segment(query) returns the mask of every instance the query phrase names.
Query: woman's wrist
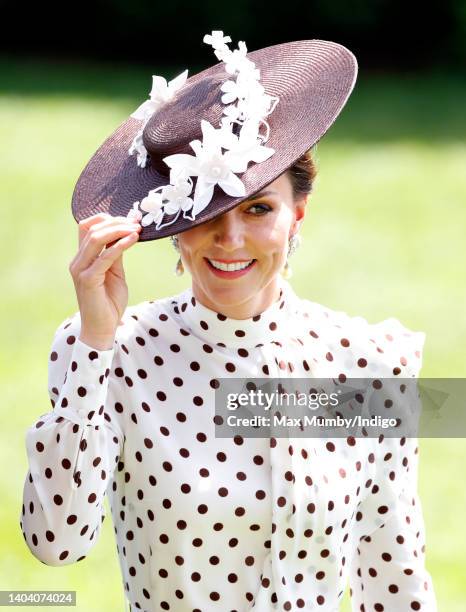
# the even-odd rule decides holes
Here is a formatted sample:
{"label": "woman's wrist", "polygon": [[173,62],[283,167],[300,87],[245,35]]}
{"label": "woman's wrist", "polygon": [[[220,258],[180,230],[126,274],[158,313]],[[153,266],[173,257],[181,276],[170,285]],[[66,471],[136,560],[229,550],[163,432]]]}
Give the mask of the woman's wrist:
{"label": "woman's wrist", "polygon": [[115,336],[110,336],[98,337],[94,335],[89,335],[83,332],[79,335],[78,339],[82,342],[90,347],[100,351],[107,350],[112,350]]}

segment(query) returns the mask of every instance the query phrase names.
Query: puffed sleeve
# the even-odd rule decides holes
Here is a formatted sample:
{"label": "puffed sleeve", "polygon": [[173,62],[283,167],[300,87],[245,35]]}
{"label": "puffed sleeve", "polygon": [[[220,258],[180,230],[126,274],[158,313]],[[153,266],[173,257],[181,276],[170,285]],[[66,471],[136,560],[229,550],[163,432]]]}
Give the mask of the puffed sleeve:
{"label": "puffed sleeve", "polygon": [[43,563],[56,566],[70,564],[83,559],[96,542],[105,516],[103,505],[106,490],[122,450],[123,438],[120,426],[107,408],[112,402],[112,396],[115,392],[110,370],[115,351],[115,343],[110,350],[96,350],[79,340],[80,316],[78,312],[59,326],[53,339],[48,364],[48,391],[53,410],[40,416],[26,432],[25,439],[29,469],[25,478],[20,523],[24,538],[33,555]]}
{"label": "puffed sleeve", "polygon": [[[365,484],[365,495],[358,509],[356,533],[356,543],[350,565],[350,591],[353,611],[402,611],[420,610],[434,612],[438,609],[431,577],[425,566],[425,529],[421,503],[418,492],[418,467],[419,455],[418,440],[416,436],[389,437],[380,432],[369,440],[372,451],[369,461],[373,462],[373,476]],[[374,381],[380,371],[384,374],[373,387],[368,402],[379,414],[384,410],[390,417],[390,412],[398,410],[406,415],[419,413],[420,399],[416,383],[407,385],[408,379],[417,378],[421,367],[421,359],[425,336],[424,332],[411,332],[396,319],[388,319],[371,327],[371,338],[380,350],[382,367],[373,371]]]}

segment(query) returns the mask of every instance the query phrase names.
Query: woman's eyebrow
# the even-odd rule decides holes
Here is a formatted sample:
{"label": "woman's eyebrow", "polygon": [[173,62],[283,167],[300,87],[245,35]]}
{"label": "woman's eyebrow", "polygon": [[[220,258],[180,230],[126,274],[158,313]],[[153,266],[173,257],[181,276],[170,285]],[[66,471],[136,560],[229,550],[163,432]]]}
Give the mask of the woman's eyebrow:
{"label": "woman's eyebrow", "polygon": [[264,196],[271,195],[278,195],[278,192],[271,190],[264,190],[248,198],[248,200],[254,200]]}

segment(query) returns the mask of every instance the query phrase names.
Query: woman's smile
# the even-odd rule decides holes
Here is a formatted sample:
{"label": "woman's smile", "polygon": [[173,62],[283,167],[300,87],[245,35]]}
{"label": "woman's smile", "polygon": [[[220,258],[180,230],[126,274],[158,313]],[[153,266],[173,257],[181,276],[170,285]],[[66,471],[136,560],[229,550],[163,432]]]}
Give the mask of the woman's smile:
{"label": "woman's smile", "polygon": [[217,277],[231,279],[235,279],[248,273],[255,265],[257,261],[256,259],[244,260],[222,260],[210,259],[205,257],[204,259],[210,271]]}

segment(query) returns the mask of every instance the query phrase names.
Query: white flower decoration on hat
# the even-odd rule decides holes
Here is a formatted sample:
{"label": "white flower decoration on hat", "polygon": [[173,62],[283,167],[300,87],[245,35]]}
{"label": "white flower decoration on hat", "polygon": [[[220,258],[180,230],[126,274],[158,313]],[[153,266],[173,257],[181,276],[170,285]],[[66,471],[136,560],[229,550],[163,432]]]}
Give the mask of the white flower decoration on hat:
{"label": "white flower decoration on hat", "polygon": [[211,35],[208,34],[204,36],[203,42],[204,42],[210,45],[215,49],[219,49],[223,48],[226,43],[231,42],[231,37],[227,36],[223,36],[223,31],[212,31]]}
{"label": "white flower decoration on hat", "polygon": [[143,130],[146,124],[155,111],[172,98],[175,93],[185,84],[188,74],[188,70],[185,71],[170,81],[168,84],[165,78],[161,76],[153,75],[153,80],[152,89],[150,93],[150,98],[140,105],[130,116],[144,121],[143,125],[135,136],[128,152],[131,156],[135,150],[138,154],[137,161],[139,167],[145,167],[147,160],[147,151],[144,146],[142,139]]}
{"label": "white flower decoration on hat", "polygon": [[[207,120],[201,119],[202,140],[194,140],[189,143],[195,155],[183,154],[168,155],[163,161],[170,167],[170,184],[151,190],[141,202],[135,202],[127,217],[140,220],[143,227],[155,222],[156,230],[174,223],[182,212],[185,219],[194,220],[199,212],[206,208],[213,196],[215,185],[219,186],[225,193],[233,197],[240,197],[246,194],[245,185],[236,174],[245,172],[249,162],[261,163],[273,155],[276,150],[263,145],[269,138],[269,125],[265,119],[275,108],[280,98],[266,94],[263,86],[259,83],[260,73],[253,62],[246,57],[247,50],[244,41],[239,42],[238,49],[231,51],[226,43],[231,41],[230,36],[223,36],[222,30],[205,35],[203,41],[212,46],[218,59],[225,62],[225,69],[228,74],[236,74],[236,81],[226,80],[220,88],[224,93],[221,99],[225,106],[219,128],[215,128]],[[147,153],[142,141],[143,130],[148,120],[157,109],[172,97],[175,92],[184,85],[187,75],[187,70],[168,83],[163,77],[153,76],[153,86],[150,96],[131,116],[145,121],[133,142],[128,154],[138,151],[138,166],[146,167]],[[176,215],[171,221],[161,224],[165,214]],[[233,133],[233,123],[241,125],[238,136]],[[191,177],[197,177],[193,198],[189,197],[194,186]],[[265,126],[265,134],[260,133],[261,125]],[[141,218],[139,208],[147,214]]]}
{"label": "white flower decoration on hat", "polygon": [[235,135],[224,126],[216,130],[207,120],[201,120],[201,127],[203,135],[203,142],[196,140],[189,143],[195,152],[195,156],[184,154],[176,154],[164,158],[165,163],[177,174],[183,171],[187,174],[198,177],[194,195],[194,205],[192,213],[192,217],[205,208],[212,198],[215,185],[217,184],[229,195],[236,197],[245,195],[245,187],[241,180],[233,173],[234,171],[230,164],[229,152],[223,154],[220,149],[232,147]]}
{"label": "white flower decoration on hat", "polygon": [[154,189],[141,201],[140,205],[140,209],[148,213],[141,219],[141,224],[145,226],[152,222],[157,223],[162,219],[164,213],[163,204],[163,197],[162,193],[157,193]]}

